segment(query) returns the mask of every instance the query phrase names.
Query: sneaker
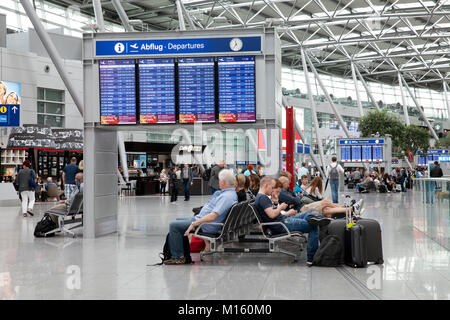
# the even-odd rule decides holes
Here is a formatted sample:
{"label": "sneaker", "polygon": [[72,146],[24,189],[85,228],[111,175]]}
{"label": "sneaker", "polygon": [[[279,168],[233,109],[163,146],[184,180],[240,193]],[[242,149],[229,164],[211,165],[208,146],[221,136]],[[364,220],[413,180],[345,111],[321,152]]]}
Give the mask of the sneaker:
{"label": "sneaker", "polygon": [[361,200],[354,204],[353,207],[353,215],[357,217],[359,217],[360,216],[362,211],[361,211],[364,204],[364,199],[361,199]]}
{"label": "sneaker", "polygon": [[328,225],[332,220],[333,219],[323,217],[319,217],[315,216],[314,217],[310,217],[308,221],[310,224],[315,225],[321,227]]}
{"label": "sneaker", "polygon": [[184,256],[177,258],[173,258],[163,261],[164,265],[174,265],[185,264],[185,260]]}
{"label": "sneaker", "polygon": [[309,267],[313,266],[313,262],[312,261],[308,261],[307,260],[306,265]]}

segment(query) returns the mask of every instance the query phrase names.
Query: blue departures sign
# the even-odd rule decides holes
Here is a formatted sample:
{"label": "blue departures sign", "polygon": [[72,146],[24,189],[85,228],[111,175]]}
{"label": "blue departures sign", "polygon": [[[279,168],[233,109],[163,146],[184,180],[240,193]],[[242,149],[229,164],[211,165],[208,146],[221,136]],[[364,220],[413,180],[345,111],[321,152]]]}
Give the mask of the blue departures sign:
{"label": "blue departures sign", "polygon": [[0,104],[0,127],[16,127],[20,126],[20,106],[19,104],[15,104],[7,105],[2,104],[1,106]]}
{"label": "blue departures sign", "polygon": [[188,54],[211,53],[222,53],[261,52],[261,37],[241,37],[211,38],[177,39],[155,40],[132,40],[96,41],[96,56],[112,56],[135,55],[161,55],[168,54],[173,55]]}

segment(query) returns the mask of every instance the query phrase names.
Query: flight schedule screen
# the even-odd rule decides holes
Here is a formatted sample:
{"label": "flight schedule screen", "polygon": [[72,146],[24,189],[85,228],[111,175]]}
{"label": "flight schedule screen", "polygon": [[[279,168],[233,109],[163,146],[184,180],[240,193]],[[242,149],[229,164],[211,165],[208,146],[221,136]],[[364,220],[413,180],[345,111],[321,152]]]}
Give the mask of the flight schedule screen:
{"label": "flight schedule screen", "polygon": [[175,64],[174,59],[139,59],[139,82],[140,114],[140,124],[157,123],[176,123],[175,96]]}
{"label": "flight schedule screen", "polygon": [[179,110],[179,123],[210,122],[215,122],[215,69],[213,56],[203,58],[179,58],[178,61]]}
{"label": "flight schedule screen", "polygon": [[371,162],[372,160],[372,146],[370,145],[363,145],[362,148],[362,161],[365,162]]}
{"label": "flight schedule screen", "polygon": [[101,124],[136,124],[136,95],[135,60],[99,60],[100,78],[100,108]]}
{"label": "flight schedule screen", "polygon": [[352,161],[355,162],[361,162],[362,155],[361,154],[361,146],[351,146],[352,157]]}
{"label": "flight schedule screen", "polygon": [[342,146],[341,149],[341,161],[346,162],[350,162],[351,160],[351,147],[349,146]]}
{"label": "flight schedule screen", "polygon": [[219,122],[252,122],[256,120],[256,114],[255,109],[256,105],[255,98],[255,56],[242,56],[240,57],[218,57],[218,86],[219,114]]}
{"label": "flight schedule screen", "polygon": [[375,146],[374,144],[373,149],[373,161],[374,161],[378,162],[383,161],[383,146]]}

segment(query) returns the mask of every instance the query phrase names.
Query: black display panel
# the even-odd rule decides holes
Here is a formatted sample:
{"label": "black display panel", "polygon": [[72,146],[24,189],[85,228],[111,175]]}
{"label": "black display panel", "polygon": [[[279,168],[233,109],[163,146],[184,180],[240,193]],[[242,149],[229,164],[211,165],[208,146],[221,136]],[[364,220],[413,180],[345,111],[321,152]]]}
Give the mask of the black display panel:
{"label": "black display panel", "polygon": [[341,161],[346,162],[351,162],[351,147],[349,146],[342,146],[341,149]]}
{"label": "black display panel", "polygon": [[255,56],[239,56],[237,57],[218,57],[218,90],[219,122],[252,122],[256,121],[256,107],[255,84]]}
{"label": "black display panel", "polygon": [[174,59],[138,59],[139,81],[140,120],[138,121],[142,124],[155,123],[176,123],[175,96],[175,64]]}
{"label": "black display panel", "polygon": [[361,146],[351,146],[352,157],[352,161],[355,162],[361,162],[362,155],[361,154]]}
{"label": "black display panel", "polygon": [[99,60],[100,78],[99,77],[100,88],[100,108],[101,124],[136,124],[136,90],[135,67],[135,60]]}
{"label": "black display panel", "polygon": [[362,148],[362,161],[365,162],[371,162],[372,160],[372,146],[370,145],[363,145]]}
{"label": "black display panel", "polygon": [[373,148],[373,161],[374,161],[378,162],[383,161],[383,146],[374,145]]}
{"label": "black display panel", "polygon": [[202,58],[178,58],[178,78],[179,110],[179,123],[210,122],[215,122],[216,115],[215,110],[215,75],[214,58],[210,57]]}

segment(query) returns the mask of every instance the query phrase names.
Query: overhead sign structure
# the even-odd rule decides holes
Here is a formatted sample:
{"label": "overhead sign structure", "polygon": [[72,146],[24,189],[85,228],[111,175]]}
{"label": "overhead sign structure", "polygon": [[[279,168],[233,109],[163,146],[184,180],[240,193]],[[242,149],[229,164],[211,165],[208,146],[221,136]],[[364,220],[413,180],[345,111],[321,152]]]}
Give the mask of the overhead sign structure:
{"label": "overhead sign structure", "polygon": [[96,55],[100,56],[153,55],[174,55],[212,53],[224,53],[261,52],[261,37],[235,37],[213,38],[168,39],[152,40],[109,40],[96,42]]}
{"label": "overhead sign structure", "polygon": [[392,164],[391,161],[391,139],[384,137],[386,138],[369,139],[365,138],[359,139],[340,139],[338,143],[338,153],[340,161],[347,163],[377,163],[384,162],[387,166]]}
{"label": "overhead sign structure", "polygon": [[0,127],[16,127],[20,126],[20,105],[18,104],[10,104],[12,105],[1,104],[0,107]]}

